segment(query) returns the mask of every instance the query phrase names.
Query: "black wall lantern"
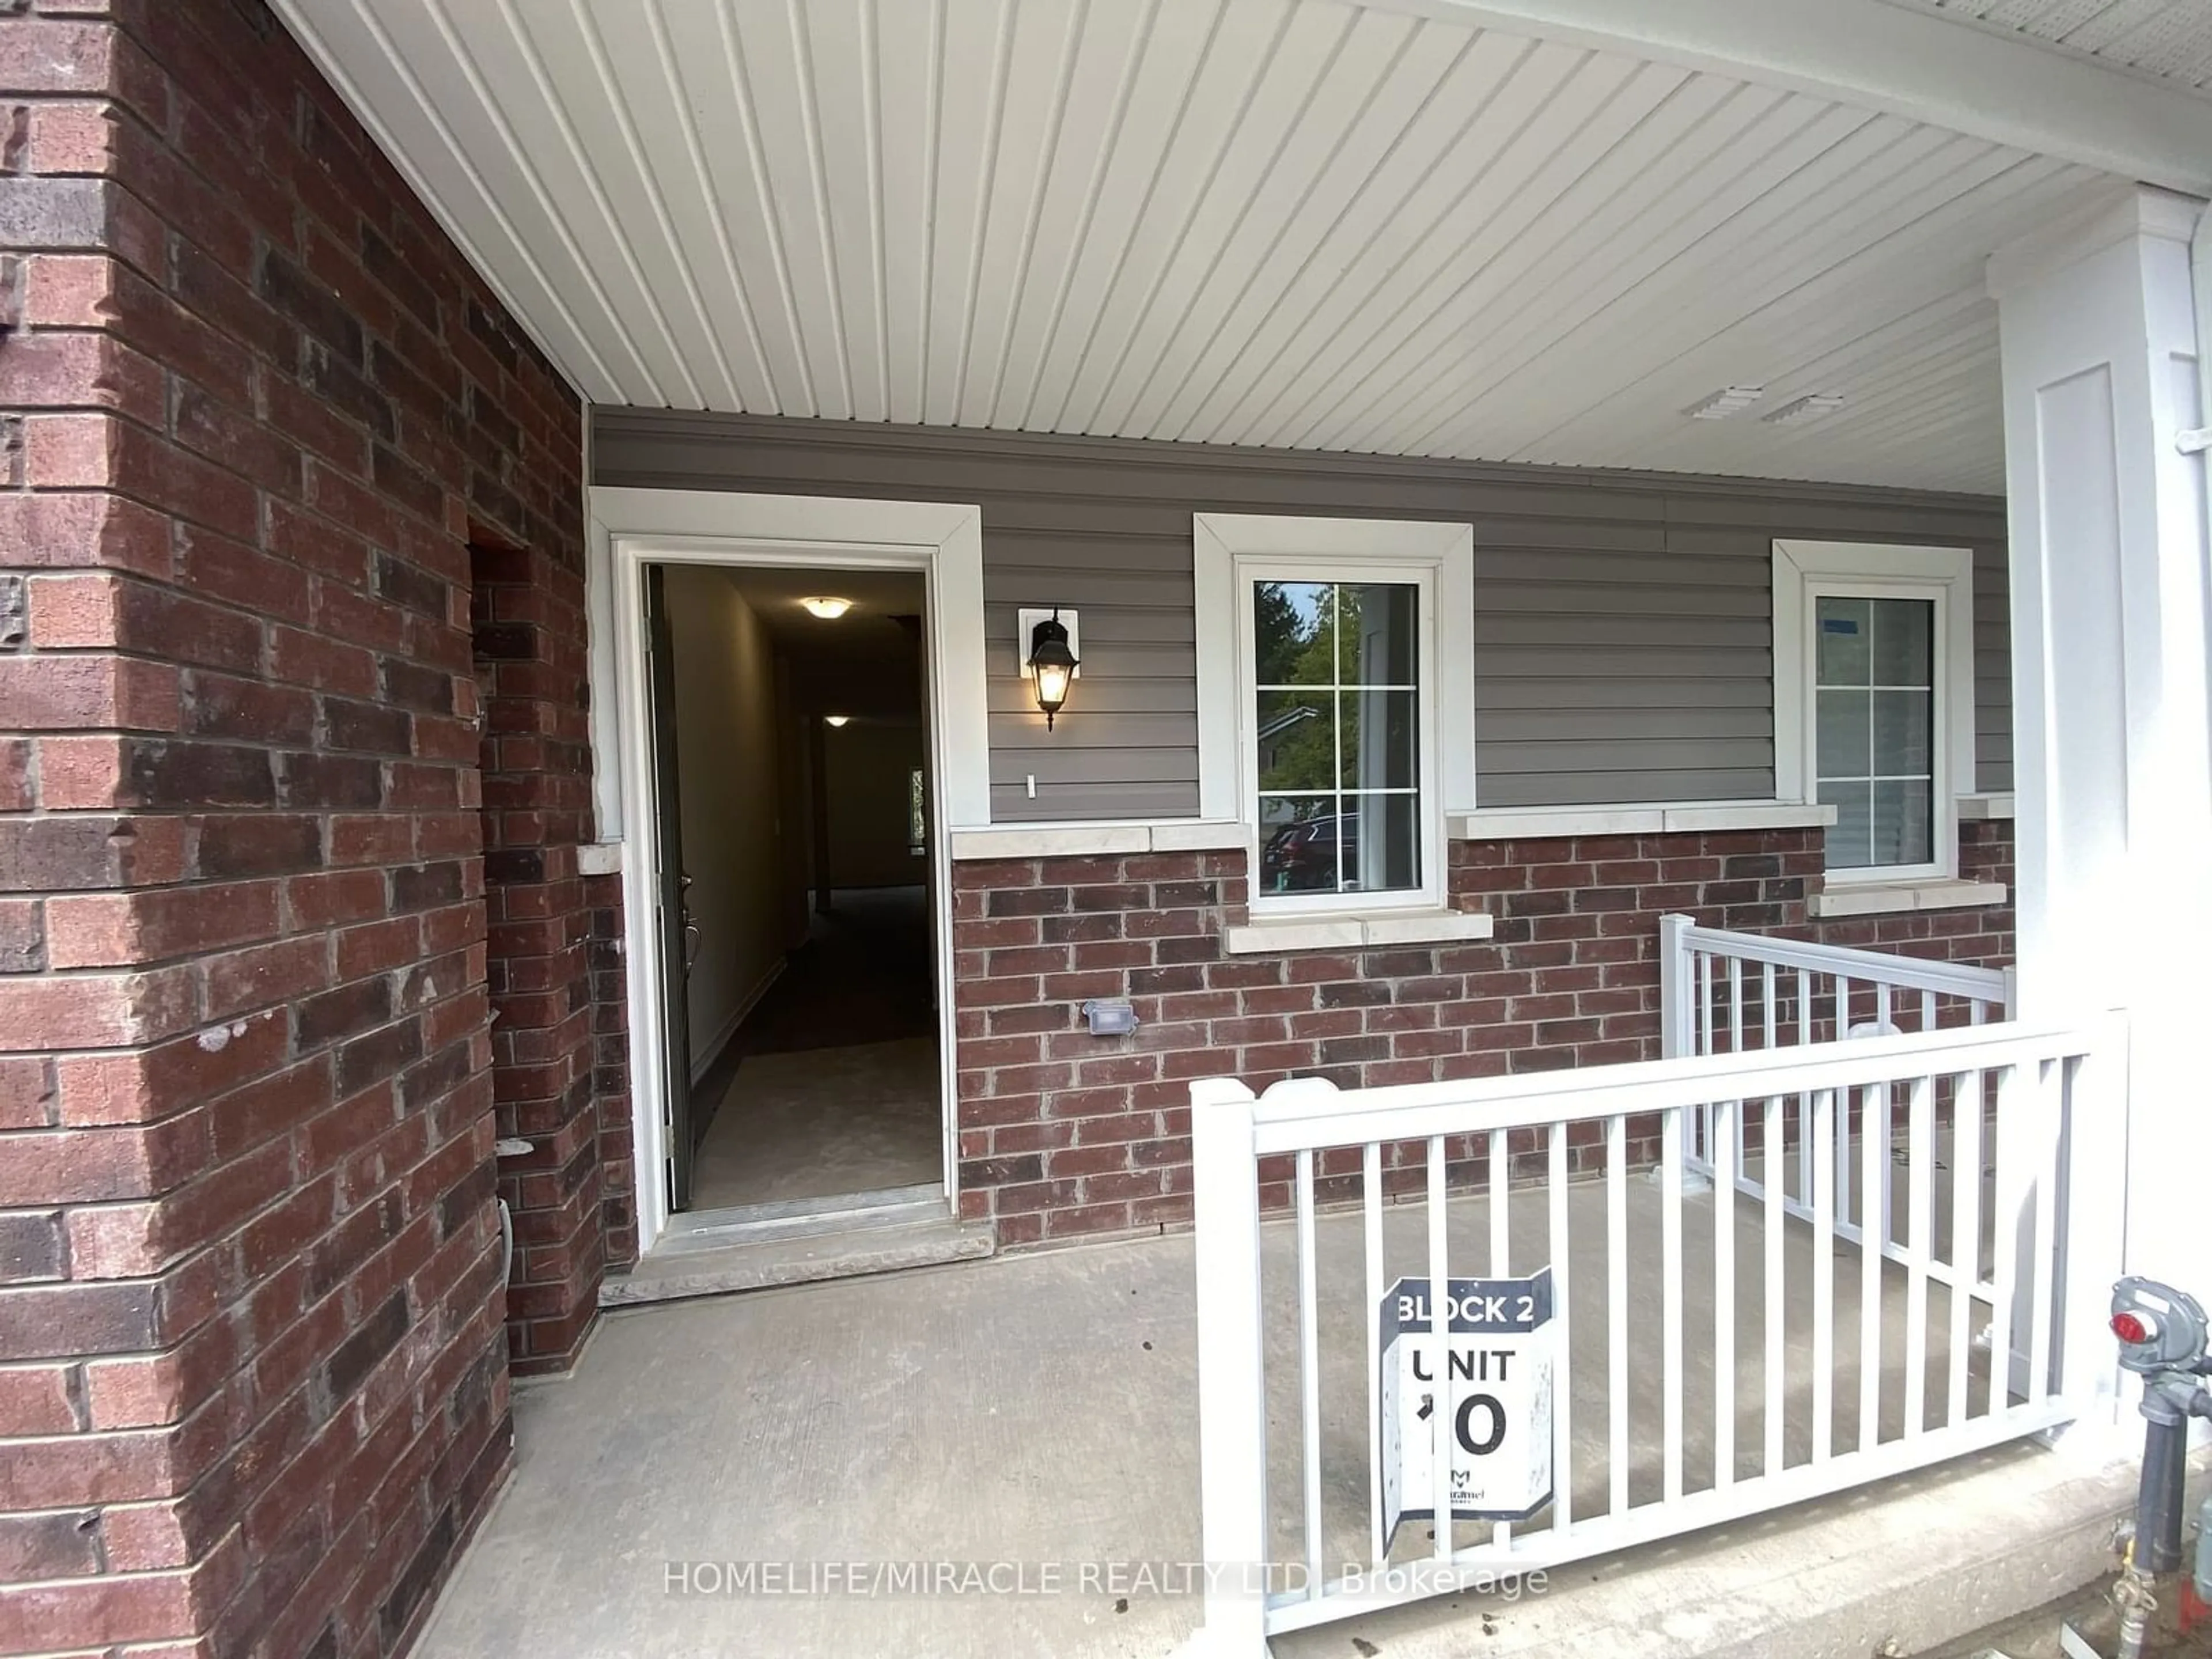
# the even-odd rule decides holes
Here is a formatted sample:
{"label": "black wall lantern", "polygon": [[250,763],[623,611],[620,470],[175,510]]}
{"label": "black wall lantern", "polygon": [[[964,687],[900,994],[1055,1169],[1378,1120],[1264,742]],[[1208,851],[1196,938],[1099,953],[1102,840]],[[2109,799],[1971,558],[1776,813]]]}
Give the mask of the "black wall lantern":
{"label": "black wall lantern", "polygon": [[1036,703],[1046,717],[1048,732],[1052,728],[1055,716],[1064,704],[1079,663],[1072,647],[1069,627],[1060,620],[1057,606],[1050,617],[1036,622],[1030,629],[1027,666],[1033,681]]}

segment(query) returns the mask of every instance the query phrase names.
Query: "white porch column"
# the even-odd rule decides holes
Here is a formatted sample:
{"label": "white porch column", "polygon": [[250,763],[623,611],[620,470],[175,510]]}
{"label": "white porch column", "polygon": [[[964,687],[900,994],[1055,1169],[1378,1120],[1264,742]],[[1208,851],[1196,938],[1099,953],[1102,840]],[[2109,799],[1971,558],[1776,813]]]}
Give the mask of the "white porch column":
{"label": "white porch column", "polygon": [[1997,253],[1988,270],[2000,313],[2009,523],[2018,856],[2019,992],[2024,1018],[2076,1019],[2124,1008],[2130,1030],[2125,1063],[2100,1068],[2094,1119],[2075,1124],[2065,1269],[2067,1387],[2109,1385],[2114,1352],[2102,1328],[2109,1281],[2121,1270],[2147,1272],[2212,1294],[2212,1254],[2204,1248],[2203,1153],[2212,1144],[2212,682],[2207,682],[2207,541],[2203,458],[2179,453],[2176,434],[2201,423],[2189,246],[2203,204],[2148,188],[2128,189],[2097,216],[2060,225]]}

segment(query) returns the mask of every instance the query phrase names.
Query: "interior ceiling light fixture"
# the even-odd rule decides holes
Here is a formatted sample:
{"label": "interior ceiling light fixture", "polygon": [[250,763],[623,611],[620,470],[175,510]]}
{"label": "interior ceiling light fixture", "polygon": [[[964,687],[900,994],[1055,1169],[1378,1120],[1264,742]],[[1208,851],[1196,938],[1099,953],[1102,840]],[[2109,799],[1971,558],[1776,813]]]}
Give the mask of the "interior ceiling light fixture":
{"label": "interior ceiling light fixture", "polygon": [[843,714],[830,714],[823,717],[826,724],[834,728],[840,728],[846,726],[850,717]]}
{"label": "interior ceiling light fixture", "polygon": [[848,598],[835,596],[808,596],[801,599],[799,603],[815,617],[824,620],[835,620],[842,617],[852,608],[853,601]]}
{"label": "interior ceiling light fixture", "polygon": [[1692,418],[1705,420],[1725,419],[1739,413],[1758,402],[1764,394],[1764,386],[1758,385],[1731,385],[1687,407],[1683,413]]}
{"label": "interior ceiling light fixture", "polygon": [[1792,425],[1824,417],[1844,406],[1845,400],[1842,394],[1816,393],[1797,398],[1763,417],[1766,422],[1779,425]]}

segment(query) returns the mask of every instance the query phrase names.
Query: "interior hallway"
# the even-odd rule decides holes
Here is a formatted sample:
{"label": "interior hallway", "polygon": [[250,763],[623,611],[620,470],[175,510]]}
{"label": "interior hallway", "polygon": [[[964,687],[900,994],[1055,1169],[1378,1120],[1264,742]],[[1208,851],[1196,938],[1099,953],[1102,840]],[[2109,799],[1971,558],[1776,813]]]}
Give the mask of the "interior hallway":
{"label": "interior hallway", "polygon": [[809,1200],[934,1182],[942,1177],[943,1150],[939,1058],[926,890],[917,887],[836,890],[829,915],[815,914],[806,942],[789,954],[784,971],[750,1013],[693,1094],[699,1133],[693,1185],[693,1208],[707,1210]]}

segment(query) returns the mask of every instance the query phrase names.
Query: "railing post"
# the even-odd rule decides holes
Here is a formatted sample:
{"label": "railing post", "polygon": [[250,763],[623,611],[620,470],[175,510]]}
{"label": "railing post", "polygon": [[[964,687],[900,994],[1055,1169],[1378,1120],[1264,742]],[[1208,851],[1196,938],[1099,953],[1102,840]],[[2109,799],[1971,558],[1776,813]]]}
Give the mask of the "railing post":
{"label": "railing post", "polygon": [[1212,1659],[1266,1659],[1266,1600],[1268,1586],[1267,1458],[1257,1163],[1254,1144],[1254,1094],[1238,1079],[1200,1079],[1191,1084],[1202,1553],[1206,1575],[1202,1627],[1184,1651]]}
{"label": "railing post", "polygon": [[1695,981],[1686,937],[1694,920],[1686,915],[1669,914],[1661,918],[1661,1034],[1662,1059],[1680,1057],[1694,1053],[1692,994]]}
{"label": "railing post", "polygon": [[2083,1422],[2111,1427],[2122,1382],[2107,1323],[2111,1285],[2133,1265],[2125,1261],[2126,1116],[2130,1048],[2127,1016],[2115,1012],[2089,1025],[2093,1044],[2070,1068],[2062,1063],[2055,1084],[2067,1111],[2059,1170],[2053,1279],[2063,1319],[2057,1334],[2060,1392],[2081,1407]]}

